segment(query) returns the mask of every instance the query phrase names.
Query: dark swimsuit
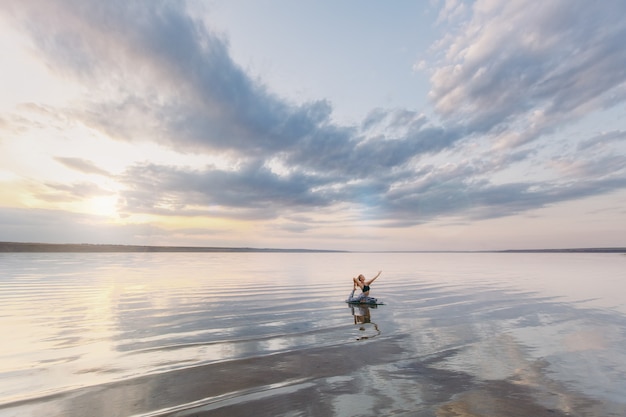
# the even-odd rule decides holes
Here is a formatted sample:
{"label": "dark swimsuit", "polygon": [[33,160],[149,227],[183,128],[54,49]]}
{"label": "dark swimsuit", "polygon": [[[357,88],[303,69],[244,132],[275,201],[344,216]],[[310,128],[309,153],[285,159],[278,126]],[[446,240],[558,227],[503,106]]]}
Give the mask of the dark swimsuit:
{"label": "dark swimsuit", "polygon": [[363,294],[364,293],[369,291],[370,290],[370,286],[366,285],[364,285],[362,289]]}

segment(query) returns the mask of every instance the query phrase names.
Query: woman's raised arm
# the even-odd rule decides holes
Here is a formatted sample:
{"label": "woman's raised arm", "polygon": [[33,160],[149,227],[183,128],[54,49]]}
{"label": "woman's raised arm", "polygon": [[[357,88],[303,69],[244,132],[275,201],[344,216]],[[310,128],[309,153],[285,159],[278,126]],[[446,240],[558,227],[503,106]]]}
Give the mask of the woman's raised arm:
{"label": "woman's raised arm", "polygon": [[371,279],[365,282],[365,285],[369,285],[368,286],[381,275],[382,271],[383,270],[379,271],[377,275]]}

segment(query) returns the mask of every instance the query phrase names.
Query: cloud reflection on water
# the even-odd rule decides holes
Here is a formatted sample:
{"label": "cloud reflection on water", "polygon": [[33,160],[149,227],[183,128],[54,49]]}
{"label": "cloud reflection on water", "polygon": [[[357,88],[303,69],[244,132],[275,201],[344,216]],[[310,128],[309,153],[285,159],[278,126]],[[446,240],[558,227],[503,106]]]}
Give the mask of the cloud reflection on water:
{"label": "cloud reflection on water", "polygon": [[[565,268],[570,257],[553,256],[544,270],[533,264],[534,275],[524,268],[526,257],[505,256],[507,266],[498,265],[503,255],[407,254],[281,254],[249,256],[151,254],[145,255],[65,255],[63,265],[55,263],[55,255],[31,255],[6,263],[1,290],[12,297],[3,297],[1,323],[6,331],[23,326],[17,345],[2,349],[2,399],[35,397],[51,403],[51,410],[66,403],[65,415],[80,415],[79,402],[86,407],[95,400],[119,405],[101,409],[101,415],[150,413],[157,407],[181,407],[190,410],[211,402],[211,415],[268,410],[279,416],[295,404],[301,412],[316,415],[342,415],[356,403],[364,415],[526,415],[560,416],[572,411],[582,416],[626,415],[625,393],[622,381],[626,380],[625,315],[607,308],[594,308],[572,295],[584,293],[579,289],[564,289],[561,295],[537,283],[544,279],[564,280],[572,276]],[[343,301],[351,285],[350,274],[374,263],[390,265],[373,290],[386,304],[379,307],[346,305]],[[316,282],[303,281],[292,274],[303,267],[318,267]],[[546,277],[545,271],[552,272],[564,268],[563,276]],[[7,365],[23,364],[16,374]],[[621,259],[598,257],[603,261],[619,263]],[[45,397],[45,393],[60,393],[56,398]],[[24,403],[35,410],[37,401]]]}

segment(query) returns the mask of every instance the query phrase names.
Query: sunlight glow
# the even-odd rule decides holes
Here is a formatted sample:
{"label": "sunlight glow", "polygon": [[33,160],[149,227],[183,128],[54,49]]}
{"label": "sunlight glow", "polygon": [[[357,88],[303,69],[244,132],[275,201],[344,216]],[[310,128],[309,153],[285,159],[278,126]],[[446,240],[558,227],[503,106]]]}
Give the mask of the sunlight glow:
{"label": "sunlight glow", "polygon": [[113,217],[117,215],[117,203],[118,197],[115,195],[111,196],[106,196],[94,197],[87,201],[88,213],[103,216]]}

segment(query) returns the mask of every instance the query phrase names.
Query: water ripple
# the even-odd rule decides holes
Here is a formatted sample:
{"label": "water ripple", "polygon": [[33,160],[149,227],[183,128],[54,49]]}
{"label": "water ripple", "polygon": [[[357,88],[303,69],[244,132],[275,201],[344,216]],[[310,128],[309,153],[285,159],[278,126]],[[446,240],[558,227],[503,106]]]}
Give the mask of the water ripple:
{"label": "water ripple", "polygon": [[[612,309],[616,302],[595,288],[552,290],[541,274],[525,268],[523,260],[511,267],[480,267],[480,262],[462,257],[447,265],[442,256],[418,258],[413,255],[307,255],[159,254],[35,254],[4,256],[0,278],[0,328],[6,341],[0,349],[0,405],[12,402],[206,365],[293,353],[304,354],[318,349],[399,339],[406,354],[402,361],[453,352],[440,366],[471,373],[475,377],[510,378],[523,363],[522,357],[535,355],[537,360],[551,358],[555,374],[568,372],[579,375],[574,361],[582,351],[607,352],[598,357],[611,372],[603,375],[611,385],[626,375],[623,363],[623,314]],[[269,384],[200,399],[141,414],[151,416],[193,410],[207,411],[238,401],[248,401],[310,388],[312,381],[293,378],[281,385]],[[352,287],[350,278],[367,266],[376,272],[383,258],[389,267],[373,287],[373,293],[387,304],[378,309],[362,306],[348,306],[343,302]],[[595,306],[606,313],[600,321],[576,312]],[[590,344],[585,335],[595,335],[596,342]]]}

